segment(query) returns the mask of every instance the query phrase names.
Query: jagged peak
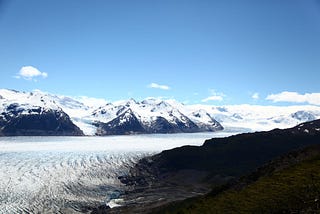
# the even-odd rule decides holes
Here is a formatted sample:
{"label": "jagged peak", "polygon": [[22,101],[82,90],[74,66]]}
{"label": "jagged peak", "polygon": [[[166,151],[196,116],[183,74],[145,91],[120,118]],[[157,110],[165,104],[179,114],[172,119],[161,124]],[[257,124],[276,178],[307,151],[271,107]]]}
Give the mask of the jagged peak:
{"label": "jagged peak", "polygon": [[94,112],[105,109],[110,109],[108,108],[113,107],[115,106],[111,103],[108,103],[104,105],[99,107],[98,108],[94,110]]}
{"label": "jagged peak", "polygon": [[158,103],[157,106],[161,107],[165,107],[172,106],[170,104],[164,101],[162,101]]}
{"label": "jagged peak", "polygon": [[159,99],[153,97],[149,97],[147,98],[146,98],[142,101],[140,102],[143,104],[152,104],[156,103]]}
{"label": "jagged peak", "polygon": [[197,110],[191,113],[194,115],[197,114],[201,115],[205,115],[208,114],[206,110],[202,109],[198,109],[200,110]]}
{"label": "jagged peak", "polygon": [[139,104],[134,98],[130,98],[126,103],[125,105],[128,106],[135,104]]}

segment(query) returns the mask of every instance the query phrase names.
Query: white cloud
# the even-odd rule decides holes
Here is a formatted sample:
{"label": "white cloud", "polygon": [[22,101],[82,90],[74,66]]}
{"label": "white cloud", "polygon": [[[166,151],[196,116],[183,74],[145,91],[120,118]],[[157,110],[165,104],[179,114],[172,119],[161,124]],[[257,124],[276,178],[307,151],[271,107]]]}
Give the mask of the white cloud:
{"label": "white cloud", "polygon": [[169,90],[170,88],[170,87],[166,85],[161,85],[156,83],[152,83],[147,86],[150,88],[154,88],[164,90]]}
{"label": "white cloud", "polygon": [[260,94],[256,92],[257,93],[255,93],[251,96],[253,97],[251,98],[256,100],[260,98],[259,95]]}
{"label": "white cloud", "polygon": [[212,89],[210,90],[211,96],[208,97],[201,100],[202,102],[215,101],[222,101],[224,96],[225,96],[224,94],[220,92],[216,92],[216,91]]}
{"label": "white cloud", "polygon": [[306,103],[316,105],[320,105],[320,93],[310,93],[300,94],[296,92],[292,92],[284,91],[285,92],[280,92],[282,93],[268,95],[266,98],[266,100],[270,100],[274,102],[283,102],[302,103]]}
{"label": "white cloud", "polygon": [[35,80],[36,77],[40,77],[45,78],[49,75],[45,72],[42,72],[40,71],[36,68],[32,66],[23,66],[20,70],[17,76],[13,76],[18,79],[22,78],[28,80]]}
{"label": "white cloud", "polygon": [[223,99],[223,97],[218,95],[213,95],[215,96],[210,96],[206,98],[201,100],[202,102],[215,101],[222,101]]}

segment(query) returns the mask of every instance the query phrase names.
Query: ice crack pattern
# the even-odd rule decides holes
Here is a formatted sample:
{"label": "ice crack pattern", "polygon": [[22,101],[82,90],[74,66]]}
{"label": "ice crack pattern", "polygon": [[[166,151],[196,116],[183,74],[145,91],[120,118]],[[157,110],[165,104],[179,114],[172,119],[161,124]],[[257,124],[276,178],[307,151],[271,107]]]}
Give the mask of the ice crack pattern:
{"label": "ice crack pattern", "polygon": [[2,153],[0,161],[0,178],[1,176],[0,197],[1,202],[0,207],[0,213],[40,212],[43,213],[65,211],[69,209],[81,211],[84,204],[91,205],[99,204],[106,200],[106,192],[114,190],[121,190],[121,185],[118,180],[117,177],[126,173],[129,168],[141,157],[147,153],[128,153],[116,154],[94,153],[37,153],[23,152],[21,153]]}
{"label": "ice crack pattern", "polygon": [[162,135],[146,135],[101,137],[0,137],[0,213],[75,213],[84,211],[86,208],[98,206],[110,199],[123,190],[123,186],[118,179],[119,176],[127,174],[132,166],[141,158],[168,149],[184,145],[201,145],[207,139],[216,136],[227,136],[233,133],[215,133],[180,134]]}

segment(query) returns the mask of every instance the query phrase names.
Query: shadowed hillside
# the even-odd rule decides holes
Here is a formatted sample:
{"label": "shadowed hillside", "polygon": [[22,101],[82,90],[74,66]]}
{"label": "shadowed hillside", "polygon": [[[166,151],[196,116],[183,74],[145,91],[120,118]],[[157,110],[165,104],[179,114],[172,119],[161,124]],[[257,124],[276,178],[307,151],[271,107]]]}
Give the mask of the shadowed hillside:
{"label": "shadowed hillside", "polygon": [[[282,130],[278,129],[266,132],[261,132],[242,134],[224,138],[216,138],[208,140],[201,146],[185,146],[161,152],[160,154],[147,158],[142,159],[131,171],[131,176],[121,177],[120,180],[132,189],[124,197],[125,201],[130,201],[130,205],[122,208],[112,209],[112,212],[135,213],[147,212],[165,204],[212,191],[212,194],[197,202],[194,212],[213,212],[209,209],[212,205],[204,206],[208,201],[200,201],[203,200],[210,200],[215,193],[220,193],[227,189],[240,177],[255,170],[275,158],[286,154],[291,151],[298,150],[311,145],[320,144],[320,119],[315,121],[304,123],[292,128]],[[283,172],[289,180],[281,180],[279,185],[292,181],[289,178],[292,169],[293,176],[300,175],[303,171],[303,167],[310,167],[310,173],[317,169],[319,162],[315,159],[314,161],[308,162],[301,166],[297,164],[297,169],[293,168]],[[310,174],[303,177],[294,177],[292,182],[297,182],[291,186],[286,190],[279,192],[279,197],[283,197],[287,194],[291,194],[291,188],[300,188],[302,192],[304,187],[299,184],[304,180],[310,181]],[[246,194],[250,194],[256,190],[259,192],[265,192],[263,188],[267,188],[276,178],[272,176],[257,186],[254,186],[246,192],[241,193],[246,200]],[[274,193],[278,194],[279,189],[269,193],[270,205],[273,200],[280,200],[280,203],[288,203],[277,196],[271,197]],[[251,174],[251,179],[255,180],[260,180],[260,174],[269,174],[260,172],[255,176]],[[227,203],[228,199],[221,198],[225,206],[234,206]],[[250,183],[247,179],[243,184],[245,186]],[[140,201],[133,199],[141,197],[144,199]],[[186,206],[189,206],[190,201],[186,201]],[[234,201],[238,196],[232,195]],[[245,202],[239,201],[239,206]],[[222,212],[226,207],[221,207]],[[262,195],[261,204],[264,199]],[[287,206],[283,209],[290,209]],[[290,198],[290,203],[294,203]],[[317,174],[315,178],[318,179]]]}
{"label": "shadowed hillside", "polygon": [[243,177],[234,183],[214,188],[210,193],[205,196],[189,199],[179,203],[175,203],[158,210],[157,213],[318,213],[320,209],[320,145],[308,147],[305,149],[290,153],[275,160],[264,166],[247,176]]}
{"label": "shadowed hillside", "polygon": [[216,174],[232,176],[238,176],[248,172],[276,157],[291,151],[310,145],[320,143],[320,120],[313,121],[301,124],[293,128],[281,130],[277,129],[271,131],[242,134],[224,138],[215,138],[206,141],[203,146],[186,146],[165,151],[156,156],[152,157],[151,167],[157,168],[161,173],[186,169],[190,169],[210,172],[211,176]]}

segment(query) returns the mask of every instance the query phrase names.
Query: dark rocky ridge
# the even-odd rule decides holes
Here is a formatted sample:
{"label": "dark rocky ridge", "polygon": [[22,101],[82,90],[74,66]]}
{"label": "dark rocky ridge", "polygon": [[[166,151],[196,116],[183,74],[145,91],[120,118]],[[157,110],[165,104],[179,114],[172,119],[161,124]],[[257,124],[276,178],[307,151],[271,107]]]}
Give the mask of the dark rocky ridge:
{"label": "dark rocky ridge", "polygon": [[171,203],[153,210],[152,213],[247,213],[319,213],[320,209],[320,203],[319,199],[320,195],[320,145],[316,144],[300,149],[281,156],[269,162],[248,175],[242,176],[239,180],[225,184],[220,186],[214,187],[210,193],[203,196],[195,197],[184,201]]}
{"label": "dark rocky ridge", "polygon": [[24,113],[24,108],[16,104],[12,104],[7,107],[6,112],[3,112],[0,117],[0,136],[80,136],[84,135],[82,131],[74,124],[72,122],[70,118],[66,113],[61,110],[46,109],[41,107],[34,107],[28,110],[27,114]]}
{"label": "dark rocky ridge", "polygon": [[243,172],[247,172],[263,164],[267,161],[291,150],[298,149],[308,145],[320,143],[320,119],[315,121],[304,123],[292,128],[283,130],[277,129],[271,131],[242,134],[224,138],[215,138],[205,141],[204,146],[185,146],[162,152],[152,158],[153,167],[157,168],[162,172],[167,172],[185,169],[192,169],[204,171],[208,171],[213,174],[237,176]]}
{"label": "dark rocky ridge", "polygon": [[167,203],[209,192],[212,186],[222,185],[238,178],[243,175],[252,171],[271,160],[290,151],[300,149],[308,145],[320,144],[320,119],[315,121],[304,123],[292,128],[283,130],[277,129],[266,132],[260,132],[237,135],[225,138],[216,138],[208,140],[201,146],[185,146],[161,152],[160,154],[150,157],[142,159],[131,171],[129,176],[118,178],[128,186],[128,192],[123,197],[127,204],[123,207],[115,208],[110,210],[111,213],[134,213],[149,212],[157,207]]}

